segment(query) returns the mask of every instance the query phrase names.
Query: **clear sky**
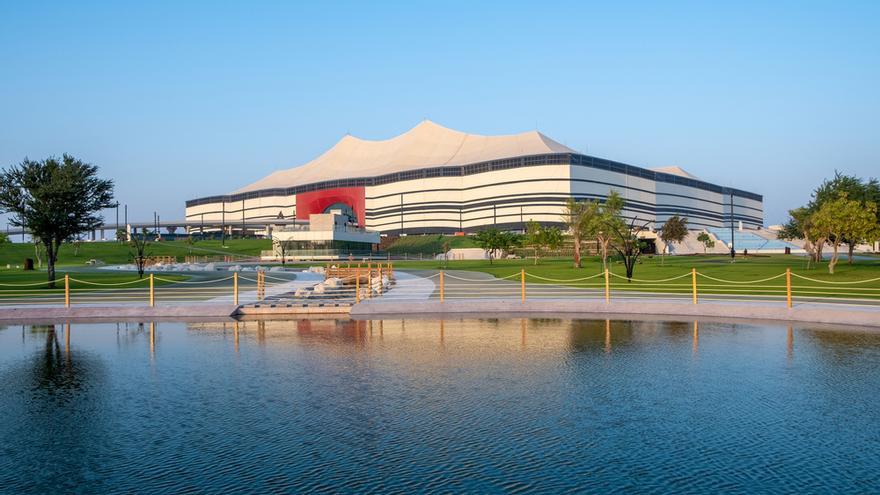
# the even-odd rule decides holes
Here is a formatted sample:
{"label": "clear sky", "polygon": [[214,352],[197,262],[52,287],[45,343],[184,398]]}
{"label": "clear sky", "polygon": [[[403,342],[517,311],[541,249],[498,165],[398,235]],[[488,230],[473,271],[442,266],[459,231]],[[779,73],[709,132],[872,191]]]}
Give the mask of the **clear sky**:
{"label": "clear sky", "polygon": [[678,165],[706,180],[764,194],[767,224],[783,221],[786,210],[806,201],[812,188],[836,169],[861,176],[880,175],[880,2],[507,2],[217,2],[59,3],[0,0],[0,167],[67,152],[95,164],[116,181],[118,200],[129,205],[130,219],[150,219],[155,209],[166,219],[183,218],[185,199],[230,192],[275,170],[301,164],[320,154],[346,133],[365,138],[389,138],[427,118],[462,131],[486,134],[522,132],[536,128],[570,147],[602,157],[648,167]]}

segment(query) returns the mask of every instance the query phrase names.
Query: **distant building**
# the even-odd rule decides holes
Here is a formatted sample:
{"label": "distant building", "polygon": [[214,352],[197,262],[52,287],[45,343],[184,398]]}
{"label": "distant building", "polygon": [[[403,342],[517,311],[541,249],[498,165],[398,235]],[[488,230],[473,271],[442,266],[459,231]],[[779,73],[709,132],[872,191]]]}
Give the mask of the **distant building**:
{"label": "distant building", "polygon": [[688,217],[691,229],[728,227],[732,224],[758,229],[763,223],[762,195],[701,181],[676,166],[653,170],[581,154],[535,131],[513,135],[485,136],[463,133],[425,121],[403,134],[388,140],[372,141],[346,136],[324,154],[301,166],[277,171],[230,194],[189,200],[186,204],[186,219],[192,224],[271,224],[277,217],[306,221],[313,215],[337,209],[350,216],[353,224],[384,233],[403,234],[472,232],[491,226],[520,231],[529,220],[559,225],[567,198],[603,200],[612,189],[618,191],[626,200],[624,215],[653,222],[655,228],[674,214]]}
{"label": "distant building", "polygon": [[292,260],[301,258],[306,259],[326,258],[331,259],[342,258],[346,256],[362,256],[371,254],[372,248],[380,243],[380,236],[378,232],[366,230],[353,224],[350,217],[339,210],[334,209],[327,213],[311,213],[309,220],[297,223],[271,227],[271,235],[273,246],[272,258],[279,260],[283,257]]}

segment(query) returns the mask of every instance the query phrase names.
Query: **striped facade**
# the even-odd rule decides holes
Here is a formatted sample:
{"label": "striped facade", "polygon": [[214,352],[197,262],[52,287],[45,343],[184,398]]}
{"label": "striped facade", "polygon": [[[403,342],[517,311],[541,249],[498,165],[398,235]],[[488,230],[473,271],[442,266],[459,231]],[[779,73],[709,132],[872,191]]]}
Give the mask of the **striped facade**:
{"label": "striped facade", "polygon": [[[190,227],[204,221],[205,225],[269,224],[280,215],[287,219],[304,217],[296,198],[308,195],[312,197],[333,191],[360,191],[363,204],[350,204],[367,228],[384,233],[405,234],[472,232],[491,226],[519,231],[531,219],[546,224],[561,224],[567,198],[603,200],[611,190],[618,191],[625,199],[624,216],[651,222],[655,228],[672,215],[687,216],[691,228],[724,227],[741,222],[745,228],[757,228],[763,225],[762,196],[737,189],[715,185],[690,177],[647,169],[571,152],[517,156],[452,166],[430,166],[373,176],[343,178],[277,187],[259,188],[226,195],[189,200],[186,205],[186,218]],[[350,163],[349,171],[359,170],[358,163]]]}

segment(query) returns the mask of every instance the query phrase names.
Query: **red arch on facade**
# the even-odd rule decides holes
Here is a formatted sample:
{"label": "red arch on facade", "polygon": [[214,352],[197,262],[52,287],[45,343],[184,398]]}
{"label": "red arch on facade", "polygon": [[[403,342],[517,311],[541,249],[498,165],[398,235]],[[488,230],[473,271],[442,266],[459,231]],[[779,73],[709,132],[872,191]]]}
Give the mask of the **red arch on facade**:
{"label": "red arch on facade", "polygon": [[310,215],[314,213],[318,214],[323,213],[326,208],[336,203],[343,203],[349,205],[355,213],[359,226],[365,226],[365,187],[347,187],[300,193],[296,195],[296,218],[299,220],[308,220]]}

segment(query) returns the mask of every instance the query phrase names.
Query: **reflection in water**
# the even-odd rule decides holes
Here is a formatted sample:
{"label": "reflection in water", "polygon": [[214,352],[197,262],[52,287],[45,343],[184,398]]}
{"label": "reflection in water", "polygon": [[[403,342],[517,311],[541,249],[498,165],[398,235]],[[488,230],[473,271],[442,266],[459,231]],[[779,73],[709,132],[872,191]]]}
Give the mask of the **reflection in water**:
{"label": "reflection in water", "polygon": [[[107,384],[103,363],[95,354],[78,350],[70,323],[62,325],[26,325],[25,352],[11,359],[9,354],[3,354],[0,360],[0,409],[3,413],[0,430],[0,490],[7,493],[24,492],[80,492],[82,484],[88,483],[93,466],[89,454],[93,448],[106,440],[106,425],[102,418],[103,396],[97,391]],[[96,489],[100,487],[100,482],[93,485]]]}
{"label": "reflection in water", "polygon": [[156,323],[28,327],[24,344],[16,331],[0,331],[0,492],[190,492],[407,491],[497,492],[502,491],[806,492],[821,487],[829,492],[877,492],[880,487],[878,450],[880,334],[691,321],[680,322],[585,320],[542,318],[353,321],[349,319],[305,318],[296,320],[201,323]]}

